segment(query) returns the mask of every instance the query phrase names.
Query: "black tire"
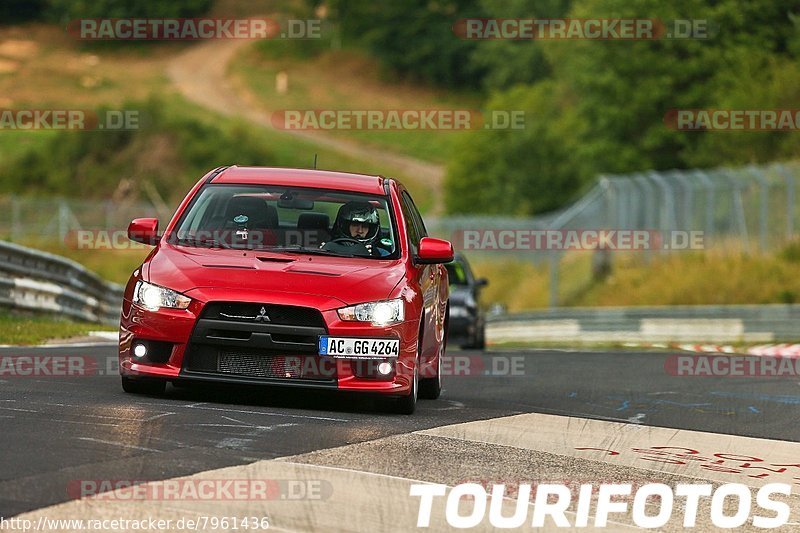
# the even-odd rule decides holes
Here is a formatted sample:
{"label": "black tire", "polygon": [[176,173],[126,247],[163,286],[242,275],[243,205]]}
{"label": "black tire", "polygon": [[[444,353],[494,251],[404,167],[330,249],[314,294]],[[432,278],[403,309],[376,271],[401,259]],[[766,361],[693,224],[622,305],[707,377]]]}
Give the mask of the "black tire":
{"label": "black tire", "polygon": [[420,380],[418,397],[421,399],[434,400],[440,397],[442,388],[441,383],[441,372],[438,368],[436,377],[430,378],[425,378]]}
{"label": "black tire", "polygon": [[447,336],[449,333],[449,314],[445,320],[445,330],[443,340],[443,348],[437,362],[437,375],[432,378],[425,378],[420,380],[419,389],[419,398],[423,399],[434,400],[440,397],[442,389],[441,362],[441,358],[446,354]]}
{"label": "black tire", "polygon": [[127,393],[133,394],[160,395],[164,394],[166,387],[166,381],[161,380],[139,379],[135,379],[124,376],[121,376],[122,389]]}
{"label": "black tire", "polygon": [[482,351],[486,349],[485,331],[485,327],[482,327],[479,332],[475,344],[475,349]]}
{"label": "black tire", "polygon": [[418,336],[418,346],[414,366],[414,371],[411,390],[408,395],[399,398],[395,400],[394,408],[394,412],[400,414],[410,415],[414,413],[419,393],[419,387],[420,383],[419,376],[419,372],[420,356],[422,344],[422,336],[423,328],[422,323],[420,327],[420,332]]}
{"label": "black tire", "polygon": [[408,395],[398,398],[395,402],[394,411],[399,414],[410,415],[414,413],[418,397],[419,386],[418,369],[418,363],[419,359],[417,359],[414,370],[414,375],[412,383],[412,389]]}

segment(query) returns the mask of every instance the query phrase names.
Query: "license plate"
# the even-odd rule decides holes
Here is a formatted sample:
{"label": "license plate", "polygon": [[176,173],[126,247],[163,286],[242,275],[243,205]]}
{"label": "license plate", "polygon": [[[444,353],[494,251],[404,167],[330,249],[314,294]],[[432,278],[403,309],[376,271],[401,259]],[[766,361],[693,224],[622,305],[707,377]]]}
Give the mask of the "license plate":
{"label": "license plate", "polygon": [[348,338],[320,336],[319,341],[319,354],[339,358],[385,358],[398,357],[399,353],[399,339]]}

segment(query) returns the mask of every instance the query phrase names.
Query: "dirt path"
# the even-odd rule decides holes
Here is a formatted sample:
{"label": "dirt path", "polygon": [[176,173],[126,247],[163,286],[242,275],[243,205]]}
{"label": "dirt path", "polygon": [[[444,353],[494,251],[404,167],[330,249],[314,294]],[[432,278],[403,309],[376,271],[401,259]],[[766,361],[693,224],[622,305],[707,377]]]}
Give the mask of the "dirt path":
{"label": "dirt path", "polygon": [[261,126],[317,144],[355,158],[384,161],[404,174],[415,177],[418,181],[431,184],[434,194],[434,213],[442,212],[442,184],[444,173],[444,166],[349,141],[334,138],[317,131],[275,130],[271,122],[270,112],[261,110],[254,98],[244,89],[233,84],[227,74],[227,66],[239,49],[250,42],[245,40],[218,40],[196,45],[175,57],[168,65],[167,72],[171,81],[186,98],[200,105],[225,115],[244,117]]}

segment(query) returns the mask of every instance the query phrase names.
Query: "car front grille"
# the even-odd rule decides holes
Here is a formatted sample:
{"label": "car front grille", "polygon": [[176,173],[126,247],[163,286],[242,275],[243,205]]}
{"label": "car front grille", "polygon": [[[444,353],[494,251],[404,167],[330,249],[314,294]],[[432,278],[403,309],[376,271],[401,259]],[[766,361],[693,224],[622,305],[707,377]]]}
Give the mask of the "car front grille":
{"label": "car front grille", "polygon": [[306,307],[270,304],[239,302],[212,302],[207,305],[203,312],[202,318],[236,322],[268,323],[278,325],[303,326],[325,328],[324,321],[319,311],[315,309]]}
{"label": "car front grille", "polygon": [[336,370],[334,362],[318,355],[318,336],[328,334],[323,317],[317,309],[294,306],[287,306],[264,303],[214,302],[208,304],[195,325],[184,359],[183,370],[186,374],[198,373],[209,375],[275,380],[307,380],[336,382]]}
{"label": "car front grille", "polygon": [[224,350],[219,352],[217,359],[217,369],[219,373],[262,378],[327,380],[336,377],[335,362],[330,359],[313,356],[297,356],[265,355],[255,352],[236,350],[238,351],[228,351]]}

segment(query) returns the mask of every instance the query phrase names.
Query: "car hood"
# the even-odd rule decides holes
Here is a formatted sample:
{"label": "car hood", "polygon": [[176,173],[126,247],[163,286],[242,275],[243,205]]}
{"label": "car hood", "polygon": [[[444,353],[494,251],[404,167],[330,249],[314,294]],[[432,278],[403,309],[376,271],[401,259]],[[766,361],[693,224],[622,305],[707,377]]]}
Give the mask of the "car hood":
{"label": "car hood", "polygon": [[282,293],[281,301],[287,293],[312,295],[317,304],[332,308],[340,306],[387,298],[403,277],[404,271],[402,263],[396,260],[346,258],[315,255],[285,254],[247,250],[182,247],[164,245],[151,257],[145,272],[146,280],[202,300],[213,299],[213,295],[257,293],[262,297],[267,293]]}

